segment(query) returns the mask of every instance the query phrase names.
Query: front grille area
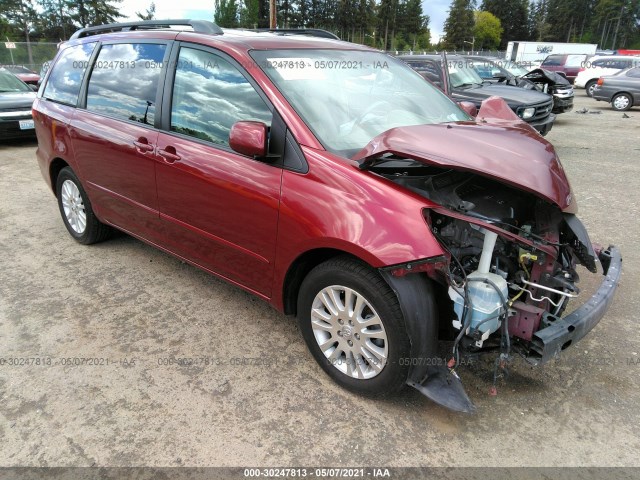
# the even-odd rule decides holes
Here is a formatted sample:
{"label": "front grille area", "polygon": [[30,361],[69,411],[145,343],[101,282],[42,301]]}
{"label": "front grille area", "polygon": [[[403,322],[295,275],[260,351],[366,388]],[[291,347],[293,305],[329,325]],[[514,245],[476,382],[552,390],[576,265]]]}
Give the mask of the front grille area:
{"label": "front grille area", "polygon": [[572,86],[568,85],[564,85],[560,86],[556,85],[557,86],[553,87],[553,92],[554,96],[561,98],[569,98],[573,96],[574,96],[574,90]]}
{"label": "front grille area", "polygon": [[530,123],[539,121],[544,119],[548,117],[551,113],[553,106],[553,101],[550,97],[549,100],[538,104],[530,105],[526,105],[519,108],[518,112],[520,117],[522,111],[526,108],[535,107],[535,112],[534,116],[525,120]]}

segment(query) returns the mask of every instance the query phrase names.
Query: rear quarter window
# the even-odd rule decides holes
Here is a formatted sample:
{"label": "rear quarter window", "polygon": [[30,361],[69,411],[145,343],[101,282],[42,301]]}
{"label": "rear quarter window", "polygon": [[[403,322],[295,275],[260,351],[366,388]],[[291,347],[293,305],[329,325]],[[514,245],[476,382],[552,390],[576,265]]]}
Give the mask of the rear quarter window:
{"label": "rear quarter window", "polygon": [[84,75],[88,67],[89,61],[97,43],[93,42],[69,47],[62,51],[50,74],[43,93],[43,98],[68,105],[76,106]]}

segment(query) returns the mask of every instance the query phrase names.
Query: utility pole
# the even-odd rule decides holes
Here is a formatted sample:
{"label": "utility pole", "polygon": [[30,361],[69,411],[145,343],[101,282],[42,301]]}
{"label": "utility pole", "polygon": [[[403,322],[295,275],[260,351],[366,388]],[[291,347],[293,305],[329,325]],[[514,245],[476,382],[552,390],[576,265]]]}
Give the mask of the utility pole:
{"label": "utility pole", "polygon": [[276,29],[277,27],[276,6],[276,0],[269,0],[269,28],[272,29]]}

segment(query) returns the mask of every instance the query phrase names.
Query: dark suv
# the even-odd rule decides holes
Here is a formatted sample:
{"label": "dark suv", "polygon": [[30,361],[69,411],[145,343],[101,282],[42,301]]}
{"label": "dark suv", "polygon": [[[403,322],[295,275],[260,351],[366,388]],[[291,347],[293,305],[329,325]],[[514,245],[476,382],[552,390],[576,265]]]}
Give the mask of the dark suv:
{"label": "dark suv", "polygon": [[442,58],[437,55],[402,55],[398,57],[427,79],[443,90],[450,87],[449,95],[456,101],[467,101],[473,103],[479,108],[483,100],[493,96],[498,96],[504,99],[513,111],[521,118],[545,136],[551,130],[556,115],[552,113],[554,101],[551,95],[534,90],[528,90],[509,85],[486,82],[481,78],[474,68],[474,62],[462,56],[447,56],[447,67],[451,85],[446,85],[446,73],[442,66]]}
{"label": "dark suv", "polygon": [[[73,239],[84,245],[107,239],[113,227],[158,247],[265,300],[281,312],[297,316],[303,338],[322,369],[343,387],[365,394],[385,395],[409,384],[440,404],[459,411],[473,411],[455,367],[465,352],[496,354],[503,363],[517,353],[535,364],[544,363],[588,333],[604,315],[618,283],[622,259],[616,247],[595,248],[576,214],[577,203],[554,148],[497,97],[483,102],[476,120],[404,63],[381,52],[337,40],[265,33],[223,31],[210,22],[154,21],[86,28],[61,47],[32,106],[38,140],[37,159],[45,180],[55,194],[64,225]],[[603,266],[604,281],[593,297],[564,317],[563,312],[578,293],[576,264],[596,272],[596,261]],[[438,354],[438,339],[452,339],[452,356],[446,359]],[[191,32],[168,28],[179,25]]]}

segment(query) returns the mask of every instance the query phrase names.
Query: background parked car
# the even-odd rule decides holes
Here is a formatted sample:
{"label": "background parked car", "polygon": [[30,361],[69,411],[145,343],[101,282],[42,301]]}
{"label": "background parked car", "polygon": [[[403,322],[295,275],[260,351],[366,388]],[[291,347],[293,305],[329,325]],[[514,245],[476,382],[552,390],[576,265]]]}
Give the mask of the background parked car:
{"label": "background parked car", "polygon": [[593,91],[593,98],[599,101],[603,101],[610,102],[614,109],[620,111],[628,110],[633,106],[640,106],[640,67],[635,67],[626,70],[620,71],[617,75],[601,77],[598,81]]}
{"label": "background parked car", "polygon": [[35,137],[34,123],[32,117],[31,108],[37,94],[27,85],[5,69],[0,68],[0,139],[4,140],[8,139],[28,137]]}
{"label": "background parked car", "polygon": [[[486,84],[464,56],[451,56],[447,57],[451,87],[449,94],[456,101],[468,101],[474,103],[478,109],[484,100],[494,95],[503,98],[517,115],[539,131],[542,135],[546,135],[551,129],[556,116],[552,113],[553,105],[553,100],[550,95],[534,90],[528,90],[512,86],[497,84]],[[425,78],[444,90],[444,74],[441,57],[437,55],[403,55],[398,57],[405,62]]]}
{"label": "background parked car", "polygon": [[540,66],[540,68],[550,71],[558,72],[564,76],[572,83],[575,79],[580,70],[592,56],[584,54],[554,54],[546,57]]}
{"label": "background parked car", "polygon": [[23,82],[32,85],[37,85],[40,80],[40,75],[27,68],[23,66],[15,65],[6,65],[2,67],[10,72],[18,78]]}
{"label": "background parked car", "polygon": [[[504,67],[500,63],[485,57],[467,56],[469,62],[484,81],[492,83],[502,83],[527,89],[536,89],[541,92],[553,95],[554,102],[552,113],[557,114],[568,112],[573,109],[574,90],[568,80],[559,74],[539,69],[529,71],[509,61],[511,70]],[[518,75],[511,72],[518,72]]]}
{"label": "background parked car", "polygon": [[617,56],[606,56],[594,58],[587,61],[584,68],[578,73],[574,82],[574,86],[580,88],[585,88],[587,95],[592,96],[594,88],[598,79],[602,76],[614,75],[620,71],[631,67],[640,66],[640,57],[615,55]]}

